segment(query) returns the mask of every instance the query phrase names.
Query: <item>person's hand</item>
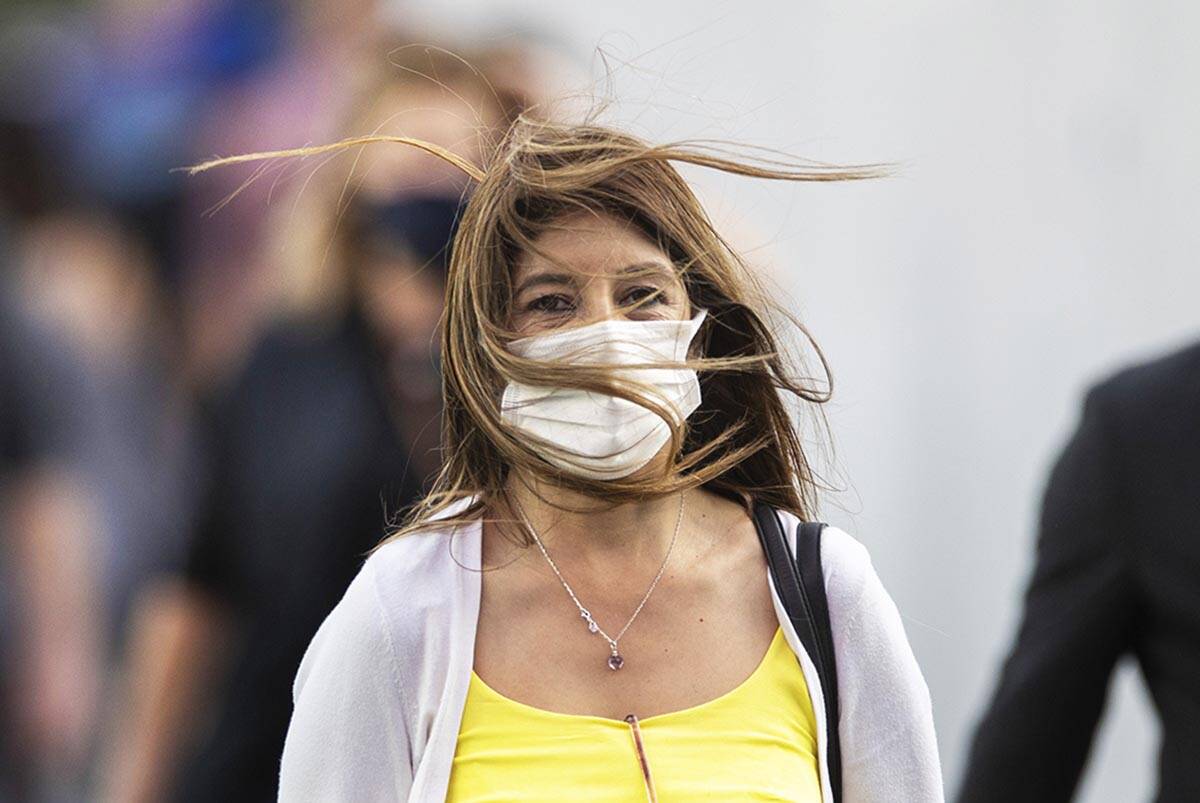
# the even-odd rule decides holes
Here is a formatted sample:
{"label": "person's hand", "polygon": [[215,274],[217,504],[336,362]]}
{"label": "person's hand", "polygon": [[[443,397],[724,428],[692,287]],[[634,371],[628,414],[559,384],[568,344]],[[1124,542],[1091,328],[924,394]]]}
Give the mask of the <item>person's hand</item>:
{"label": "person's hand", "polygon": [[98,718],[100,685],[102,676],[101,651],[93,630],[73,626],[28,634],[19,662],[16,683],[15,703],[19,741],[27,746],[35,760],[47,772],[56,777],[79,777],[86,765]]}

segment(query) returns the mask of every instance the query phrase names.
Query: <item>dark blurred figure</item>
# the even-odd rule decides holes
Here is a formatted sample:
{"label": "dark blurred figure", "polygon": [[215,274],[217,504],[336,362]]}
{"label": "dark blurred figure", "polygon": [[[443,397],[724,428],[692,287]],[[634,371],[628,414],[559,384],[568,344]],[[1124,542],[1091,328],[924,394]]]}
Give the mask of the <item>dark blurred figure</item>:
{"label": "dark blurred figure", "polygon": [[[0,25],[0,39],[24,45],[21,54],[4,47],[0,99],[0,209],[10,213],[0,253],[0,404],[5,430],[0,549],[0,648],[4,758],[0,763],[1,783],[15,801],[84,801],[99,727],[106,714],[110,674],[132,591],[146,575],[178,561],[179,517],[187,518],[191,448],[188,405],[171,370],[173,344],[161,285],[162,263],[150,240],[137,229],[146,219],[127,215],[70,167],[68,129],[78,106],[71,90],[74,62],[62,64],[58,83],[38,73],[80,28],[30,16],[9,28],[10,18]],[[26,98],[12,95],[23,86]]]}
{"label": "dark blurred figure", "polygon": [[182,541],[178,520],[190,516],[196,468],[192,405],[172,369],[175,353],[153,252],[146,239],[105,209],[78,207],[47,213],[25,223],[20,234],[15,295],[45,341],[27,347],[43,354],[55,341],[60,365],[73,360],[83,366],[74,382],[59,378],[52,389],[63,412],[53,419],[53,428],[94,507],[88,528],[94,533],[89,548],[91,564],[96,569],[106,620],[99,637],[118,652],[131,597],[145,577],[177,562]]}
{"label": "dark blurred figure", "polygon": [[[376,146],[356,160],[350,180],[346,161],[329,164],[276,206],[275,237],[266,247],[282,264],[275,302],[279,312],[244,363],[209,403],[209,480],[201,518],[182,570],[147,589],[130,644],[126,697],[119,729],[112,736],[99,796],[106,801],[275,800],[280,753],[291,710],[291,686],[304,649],[394,515],[416,499],[437,468],[440,404],[436,328],[442,309],[447,248],[466,184],[440,160],[409,148]],[[506,122],[509,112],[477,69],[487,67],[487,57],[465,54],[467,60],[428,48],[379,49],[375,69],[359,82],[344,133],[396,133],[432,140],[478,162],[482,138]]]}
{"label": "dark blurred figure", "polygon": [[1064,803],[1072,798],[1087,757],[1115,663],[1124,655],[1136,656],[1162,722],[1157,803],[1200,802],[1200,343],[1159,359],[1128,368],[1092,387],[1086,396],[1080,425],[1055,465],[1043,500],[1036,567],[1026,596],[1022,623],[990,708],[978,726],[959,803]]}
{"label": "dark blurred figure", "polygon": [[60,391],[78,385],[84,369],[49,332],[42,331],[20,308],[13,281],[13,255],[6,225],[0,232],[0,802],[32,800],[45,791],[47,777],[79,779],[86,757],[96,713],[95,684],[99,675],[97,619],[94,602],[95,580],[86,561],[88,534],[78,479],[66,464],[74,434]]}
{"label": "dark blurred figure", "polygon": [[0,505],[0,696],[0,752],[0,787],[18,801],[86,801],[97,736],[110,708],[108,688],[131,597],[146,576],[178,563],[195,481],[190,399],[183,388],[176,307],[181,265],[180,207],[189,187],[184,176],[169,169],[187,162],[205,98],[275,57],[288,4],[274,0],[196,0],[190,3],[107,0],[99,3],[16,3],[0,9],[0,208],[11,215],[8,241],[0,259],[0,411],[6,432]]}
{"label": "dark blurred figure", "polygon": [[5,417],[12,432],[4,506],[3,585],[9,597],[11,636],[0,650],[8,665],[3,676],[11,702],[6,730],[18,748],[23,800],[82,800],[98,725],[106,714],[107,687],[132,593],[145,577],[179,561],[179,518],[189,518],[189,491],[195,462],[187,407],[167,368],[153,273],[138,239],[100,209],[76,208],[42,214],[20,222],[6,256],[2,283]]}

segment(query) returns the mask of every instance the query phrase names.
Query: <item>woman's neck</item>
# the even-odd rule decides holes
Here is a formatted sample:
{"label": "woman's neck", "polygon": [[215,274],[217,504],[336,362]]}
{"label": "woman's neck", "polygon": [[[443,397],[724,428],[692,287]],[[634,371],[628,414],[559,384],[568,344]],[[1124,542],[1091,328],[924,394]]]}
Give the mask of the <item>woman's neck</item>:
{"label": "woman's neck", "polygon": [[[555,485],[517,479],[508,486],[517,508],[511,515],[520,533],[522,513],[559,567],[594,576],[618,577],[622,567],[658,564],[666,555],[678,523],[678,537],[670,563],[681,561],[687,564],[703,556],[715,542],[713,535],[724,532],[737,516],[737,505],[700,488],[691,488],[679,493],[612,506],[605,502]],[[534,544],[518,559],[536,566],[546,562]],[[501,511],[501,519],[511,518]]]}

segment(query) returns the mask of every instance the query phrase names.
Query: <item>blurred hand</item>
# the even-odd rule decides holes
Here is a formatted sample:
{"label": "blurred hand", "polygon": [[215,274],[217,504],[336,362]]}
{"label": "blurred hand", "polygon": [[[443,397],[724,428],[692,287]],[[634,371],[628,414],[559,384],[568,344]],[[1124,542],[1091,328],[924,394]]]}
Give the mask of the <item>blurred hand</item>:
{"label": "blurred hand", "polygon": [[198,712],[211,693],[213,678],[223,671],[230,627],[227,610],[177,577],[164,577],[146,585],[135,602],[122,663],[122,679],[112,720],[102,742],[99,775],[92,799],[106,803],[155,803],[167,799],[182,756],[191,743]]}
{"label": "blurred hand", "polygon": [[76,626],[67,629],[31,634],[21,653],[16,684],[15,708],[21,740],[45,771],[52,776],[78,778],[85,771],[98,717],[100,681],[103,674],[102,657],[94,630],[89,633]]}
{"label": "blurred hand", "polygon": [[79,779],[85,774],[97,725],[101,683],[106,671],[101,637],[104,632],[103,610],[97,598],[96,521],[90,499],[66,466],[46,464],[29,471],[14,484],[10,509],[18,629],[13,708],[19,741],[44,778]]}

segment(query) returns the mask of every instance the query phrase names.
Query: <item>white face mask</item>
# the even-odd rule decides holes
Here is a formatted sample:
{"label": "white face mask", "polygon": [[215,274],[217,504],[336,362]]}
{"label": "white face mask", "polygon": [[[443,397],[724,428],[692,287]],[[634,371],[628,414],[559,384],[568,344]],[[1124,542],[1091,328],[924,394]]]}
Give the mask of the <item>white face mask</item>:
{"label": "white face mask", "polygon": [[[556,454],[531,441],[530,446],[556,467],[593,479],[613,479],[627,476],[648,463],[670,438],[668,423],[646,407],[621,398],[573,388],[534,386],[510,381],[501,398],[501,418],[522,431],[567,450],[572,454]],[[576,364],[602,364],[625,365],[661,361],[685,361],[690,345],[707,313],[702,309],[690,321],[664,320],[638,321],[606,320],[569,330],[536,335],[511,341],[508,351],[527,358]],[[695,369],[629,368],[615,370],[619,378],[647,383],[665,397],[669,409],[681,424],[700,405],[700,387]]]}

